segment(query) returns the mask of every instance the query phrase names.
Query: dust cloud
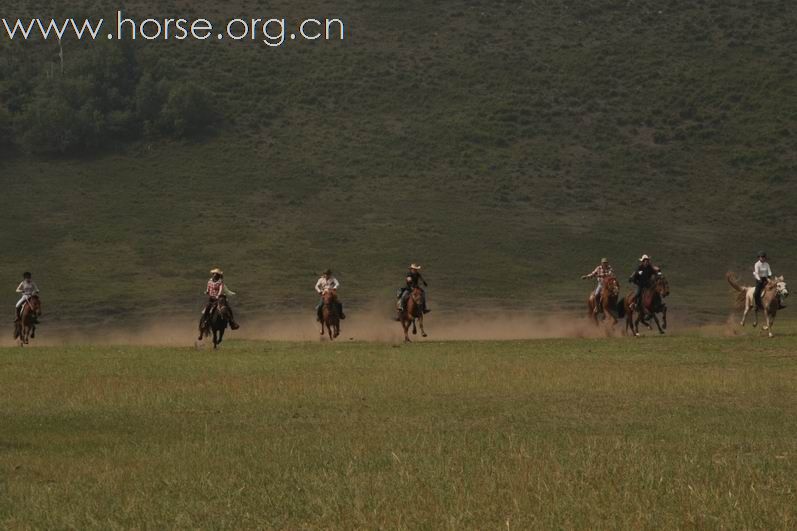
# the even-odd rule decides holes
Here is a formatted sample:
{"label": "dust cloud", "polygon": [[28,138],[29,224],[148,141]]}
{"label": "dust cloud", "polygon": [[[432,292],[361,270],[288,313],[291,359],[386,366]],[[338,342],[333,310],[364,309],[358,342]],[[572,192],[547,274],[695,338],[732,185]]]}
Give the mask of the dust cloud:
{"label": "dust cloud", "polygon": [[[561,338],[601,338],[622,336],[625,325],[624,319],[612,328],[606,322],[597,327],[581,313],[562,313],[542,315],[529,312],[509,311],[491,311],[460,317],[450,313],[431,313],[425,318],[426,341],[488,340],[497,341]],[[68,345],[193,346],[197,344],[196,321],[184,318],[172,319],[129,325],[110,324],[88,328],[69,328],[62,324],[49,326],[45,321],[39,328],[39,337],[31,341],[31,346],[57,346]],[[225,340],[279,341],[299,342],[320,340],[320,326],[310,314],[290,314],[277,317],[261,315],[242,315],[240,319],[241,329],[237,331],[226,331]],[[357,341],[395,343],[403,341],[402,327],[385,311],[352,311],[347,320],[342,321],[342,332],[338,341]],[[691,332],[703,335],[733,335],[734,328],[730,319],[725,323],[695,328],[693,322]],[[685,333],[689,326],[683,319],[671,323],[671,328]],[[0,347],[16,346],[9,331],[8,335],[0,339]],[[414,340],[422,340],[419,328],[417,336],[410,336]]]}

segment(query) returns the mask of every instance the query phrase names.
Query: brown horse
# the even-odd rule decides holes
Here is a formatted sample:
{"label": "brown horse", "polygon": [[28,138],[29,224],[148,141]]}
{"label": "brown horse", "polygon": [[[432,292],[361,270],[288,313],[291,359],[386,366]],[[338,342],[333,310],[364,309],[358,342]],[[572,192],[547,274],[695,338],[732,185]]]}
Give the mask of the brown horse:
{"label": "brown horse", "polygon": [[340,335],[340,321],[339,308],[336,290],[328,289],[323,292],[322,297],[321,320],[321,329],[320,333],[323,339],[326,330],[330,340],[332,341]]}
{"label": "brown horse", "polygon": [[411,342],[408,334],[411,325],[413,335],[417,334],[416,322],[421,331],[423,337],[427,337],[423,324],[423,290],[419,287],[415,287],[412,291],[406,302],[404,310],[400,315],[400,319],[404,332],[405,342]]}
{"label": "brown horse", "polygon": [[[599,323],[598,314],[602,312],[604,320],[608,319],[612,320],[611,326],[617,325],[619,315],[618,308],[618,304],[620,289],[619,283],[615,275],[602,278],[601,283],[602,287],[600,299],[596,301],[595,292],[591,292],[587,302],[589,317],[597,326]],[[596,312],[596,305],[598,306]]]}
{"label": "brown horse", "polygon": [[41,314],[41,302],[38,295],[32,295],[29,299],[23,306],[21,310],[20,317],[15,323],[14,339],[18,339],[21,346],[29,344],[30,339],[35,338],[36,324],[37,319]]}
{"label": "brown horse", "polygon": [[227,297],[223,295],[218,298],[216,303],[210,308],[208,317],[203,315],[200,325],[200,340],[208,337],[212,331],[213,337],[213,346],[215,350],[222,343],[225,332],[232,319],[232,313],[227,301]]}
{"label": "brown horse", "polygon": [[[626,321],[625,333],[630,329],[635,336],[639,336],[639,323],[641,322],[650,328],[649,319],[652,317],[660,334],[664,334],[667,327],[667,307],[663,300],[670,294],[668,281],[664,275],[660,273],[652,281],[650,285],[643,288],[641,298],[641,308],[631,308],[636,296],[636,292],[628,293],[623,302],[623,308]],[[659,320],[657,313],[662,313],[663,325]]]}

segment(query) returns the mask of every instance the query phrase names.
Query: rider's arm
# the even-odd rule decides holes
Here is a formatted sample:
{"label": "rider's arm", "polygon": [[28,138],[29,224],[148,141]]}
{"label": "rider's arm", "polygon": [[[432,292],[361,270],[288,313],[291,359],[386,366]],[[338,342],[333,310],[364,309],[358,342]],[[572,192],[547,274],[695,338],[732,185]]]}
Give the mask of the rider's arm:
{"label": "rider's arm", "polygon": [[34,294],[38,294],[40,291],[38,287],[35,283],[35,282],[31,285],[33,286],[33,292]]}
{"label": "rider's arm", "polygon": [[332,281],[332,289],[336,290],[338,289],[340,285],[339,281],[335,278],[333,278]]}
{"label": "rider's arm", "polygon": [[760,281],[761,280],[759,272],[759,266],[760,262],[756,262],[756,263],[754,266],[754,278],[758,281]]}
{"label": "rider's arm", "polygon": [[425,287],[428,287],[428,285],[423,276],[419,273],[419,277],[421,281]]}
{"label": "rider's arm", "polygon": [[322,286],[323,279],[319,279],[316,284],[315,289],[316,291],[319,295],[323,293]]}
{"label": "rider's arm", "polygon": [[23,291],[23,283],[20,283],[17,288],[16,291],[18,293],[22,293]]}

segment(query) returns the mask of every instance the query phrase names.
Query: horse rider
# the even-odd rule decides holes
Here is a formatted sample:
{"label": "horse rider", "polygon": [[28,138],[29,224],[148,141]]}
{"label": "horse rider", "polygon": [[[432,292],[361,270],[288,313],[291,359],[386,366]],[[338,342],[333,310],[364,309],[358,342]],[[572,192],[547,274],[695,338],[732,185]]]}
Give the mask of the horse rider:
{"label": "horse rider", "polygon": [[[323,296],[325,291],[336,291],[340,285],[339,281],[334,277],[331,269],[326,269],[318,280],[315,287],[317,294],[322,297],[316,308],[317,318],[320,323],[322,320]],[[345,319],[342,302],[338,301],[337,304],[339,316],[341,320]]]}
{"label": "horse rider", "polygon": [[643,254],[639,261],[639,266],[629,279],[630,282],[636,284],[637,288],[636,295],[632,307],[639,306],[641,307],[641,299],[643,290],[650,285],[652,278],[660,273],[660,268],[653,265],[650,258],[647,254]]}
{"label": "horse rider", "polygon": [[22,294],[20,300],[16,303],[15,310],[15,322],[18,322],[21,318],[21,313],[24,306],[32,296],[39,294],[39,289],[34,281],[32,281],[32,274],[29,272],[24,272],[22,280],[15,292]]}
{"label": "horse rider", "polygon": [[[224,274],[222,270],[217,267],[210,271],[211,277],[208,281],[206,289],[206,293],[208,296],[208,302],[203,310],[200,324],[200,328],[204,328],[213,311],[216,307],[221,296],[226,297],[229,295],[235,295],[235,293],[229,290],[224,283]],[[234,319],[232,309],[228,306],[230,318],[230,326],[234,331],[240,327]]]}
{"label": "horse rider", "polygon": [[424,289],[419,287],[422,282],[424,288],[429,286],[421,274],[421,266],[412,262],[405,277],[405,286],[399,289],[397,309],[398,313],[397,320],[401,320],[401,315],[404,311],[408,299],[415,288],[421,289],[421,305],[425,314],[431,311],[427,306],[426,297],[426,293]]}
{"label": "horse rider", "polygon": [[767,286],[769,280],[773,275],[768,259],[767,254],[763,251],[758,252],[758,261],[754,264],[753,273],[756,283],[754,294],[754,299],[757,307],[761,309],[762,305],[761,297],[763,289]]}
{"label": "horse rider", "polygon": [[599,303],[602,290],[603,289],[602,282],[604,278],[611,277],[615,275],[614,271],[607,258],[602,258],[600,264],[590,273],[581,277],[584,280],[593,278],[597,279],[597,286],[594,292],[595,304],[594,313],[597,314],[599,313],[600,304]]}

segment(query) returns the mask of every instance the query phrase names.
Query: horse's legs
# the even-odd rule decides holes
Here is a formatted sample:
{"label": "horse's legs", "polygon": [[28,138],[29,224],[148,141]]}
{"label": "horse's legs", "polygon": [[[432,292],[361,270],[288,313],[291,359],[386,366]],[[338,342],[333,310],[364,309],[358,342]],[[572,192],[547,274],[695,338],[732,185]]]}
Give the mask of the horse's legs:
{"label": "horse's legs", "polygon": [[635,336],[639,336],[639,327],[638,329],[640,318],[641,320],[641,312],[636,312],[637,314],[636,319],[633,318],[633,314],[631,314],[631,327],[633,332]]}
{"label": "horse's legs", "polygon": [[754,311],[754,321],[752,325],[753,327],[757,327],[758,323],[758,310],[757,305],[753,307]]}
{"label": "horse's legs", "polygon": [[417,335],[416,318],[413,318],[412,323],[412,333],[413,335]]}
{"label": "horse's legs", "polygon": [[424,329],[423,322],[423,316],[421,315],[418,319],[418,324],[420,328],[422,337],[426,338],[428,336],[427,335]]}
{"label": "horse's legs", "polygon": [[666,330],[667,328],[667,308],[666,304],[664,305],[663,306],[663,329]]}
{"label": "horse's legs", "polygon": [[656,314],[652,312],[652,316],[655,323],[657,327],[660,334],[664,334],[665,333],[662,327]]}
{"label": "horse's legs", "polygon": [[404,331],[404,335],[405,341],[407,343],[411,342],[409,335],[410,321],[403,318],[402,319],[402,326]]}

